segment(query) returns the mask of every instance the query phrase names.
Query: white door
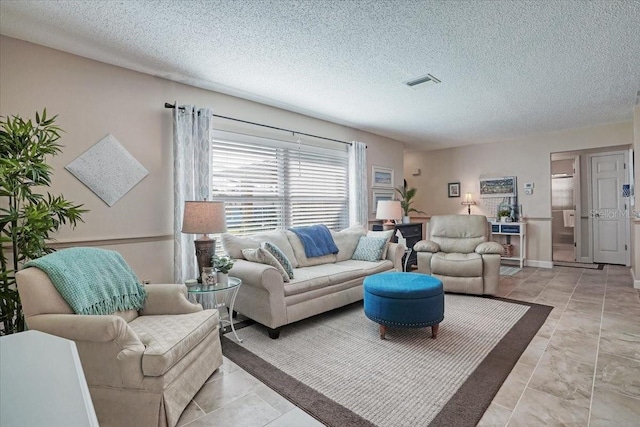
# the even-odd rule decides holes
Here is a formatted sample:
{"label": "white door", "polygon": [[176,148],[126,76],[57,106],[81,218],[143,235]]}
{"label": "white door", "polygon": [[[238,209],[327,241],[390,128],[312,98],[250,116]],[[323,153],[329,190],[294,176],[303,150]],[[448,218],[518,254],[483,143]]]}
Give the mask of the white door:
{"label": "white door", "polygon": [[593,231],[593,262],[598,263],[625,264],[627,259],[626,248],[627,235],[626,231],[627,217],[626,205],[621,193],[623,183],[626,183],[625,171],[625,153],[614,154],[592,155],[591,160],[592,208],[591,212]]}

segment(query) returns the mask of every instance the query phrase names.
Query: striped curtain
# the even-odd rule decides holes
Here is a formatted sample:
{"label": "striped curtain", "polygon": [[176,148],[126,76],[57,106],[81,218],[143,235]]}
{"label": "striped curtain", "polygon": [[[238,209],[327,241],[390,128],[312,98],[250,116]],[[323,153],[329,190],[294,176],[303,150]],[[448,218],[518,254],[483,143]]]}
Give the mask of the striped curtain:
{"label": "striped curtain", "polygon": [[212,110],[203,108],[198,110],[192,105],[183,105],[174,109],[173,124],[174,185],[174,283],[183,283],[188,279],[194,279],[199,276],[195,254],[194,240],[198,236],[181,233],[185,201],[211,199],[211,164]]}

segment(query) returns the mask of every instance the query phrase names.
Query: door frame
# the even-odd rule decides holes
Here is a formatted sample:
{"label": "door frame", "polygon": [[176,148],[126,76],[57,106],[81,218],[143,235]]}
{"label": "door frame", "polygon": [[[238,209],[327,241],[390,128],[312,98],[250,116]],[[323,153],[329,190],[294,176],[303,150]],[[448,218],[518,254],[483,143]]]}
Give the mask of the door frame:
{"label": "door frame", "polygon": [[[576,262],[591,263],[592,261],[587,257],[580,257],[582,245],[582,234],[581,230],[582,225],[581,188],[581,171],[580,164],[582,154],[565,154],[561,153],[552,153],[551,161],[564,160],[573,160],[573,186],[574,220],[574,254]],[[552,263],[553,261],[553,231],[552,233]],[[588,237],[592,237],[590,233]],[[590,245],[590,241],[586,243]]]}

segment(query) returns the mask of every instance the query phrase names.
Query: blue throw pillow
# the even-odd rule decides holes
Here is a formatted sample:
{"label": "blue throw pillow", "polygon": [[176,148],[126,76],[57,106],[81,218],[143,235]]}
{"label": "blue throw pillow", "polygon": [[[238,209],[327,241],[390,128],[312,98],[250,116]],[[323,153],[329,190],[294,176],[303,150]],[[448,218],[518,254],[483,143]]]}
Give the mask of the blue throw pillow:
{"label": "blue throw pillow", "polygon": [[353,260],[358,260],[374,262],[380,260],[388,239],[386,238],[361,236],[355,251],[352,257]]}
{"label": "blue throw pillow", "polygon": [[290,279],[294,278],[293,268],[291,263],[283,252],[275,245],[269,242],[263,242],[261,245],[263,249],[267,250],[270,253],[278,260],[288,275]]}

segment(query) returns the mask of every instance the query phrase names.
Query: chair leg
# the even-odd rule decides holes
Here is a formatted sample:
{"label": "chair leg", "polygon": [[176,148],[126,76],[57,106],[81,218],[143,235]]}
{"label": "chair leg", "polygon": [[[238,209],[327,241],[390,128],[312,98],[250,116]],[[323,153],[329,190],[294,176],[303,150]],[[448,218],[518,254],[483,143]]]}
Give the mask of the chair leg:
{"label": "chair leg", "polygon": [[386,326],[381,324],[379,327],[380,339],[384,340],[385,339],[386,331]]}
{"label": "chair leg", "polygon": [[436,324],[431,326],[432,332],[432,339],[436,339],[437,338],[437,334],[439,329],[439,324]]}

